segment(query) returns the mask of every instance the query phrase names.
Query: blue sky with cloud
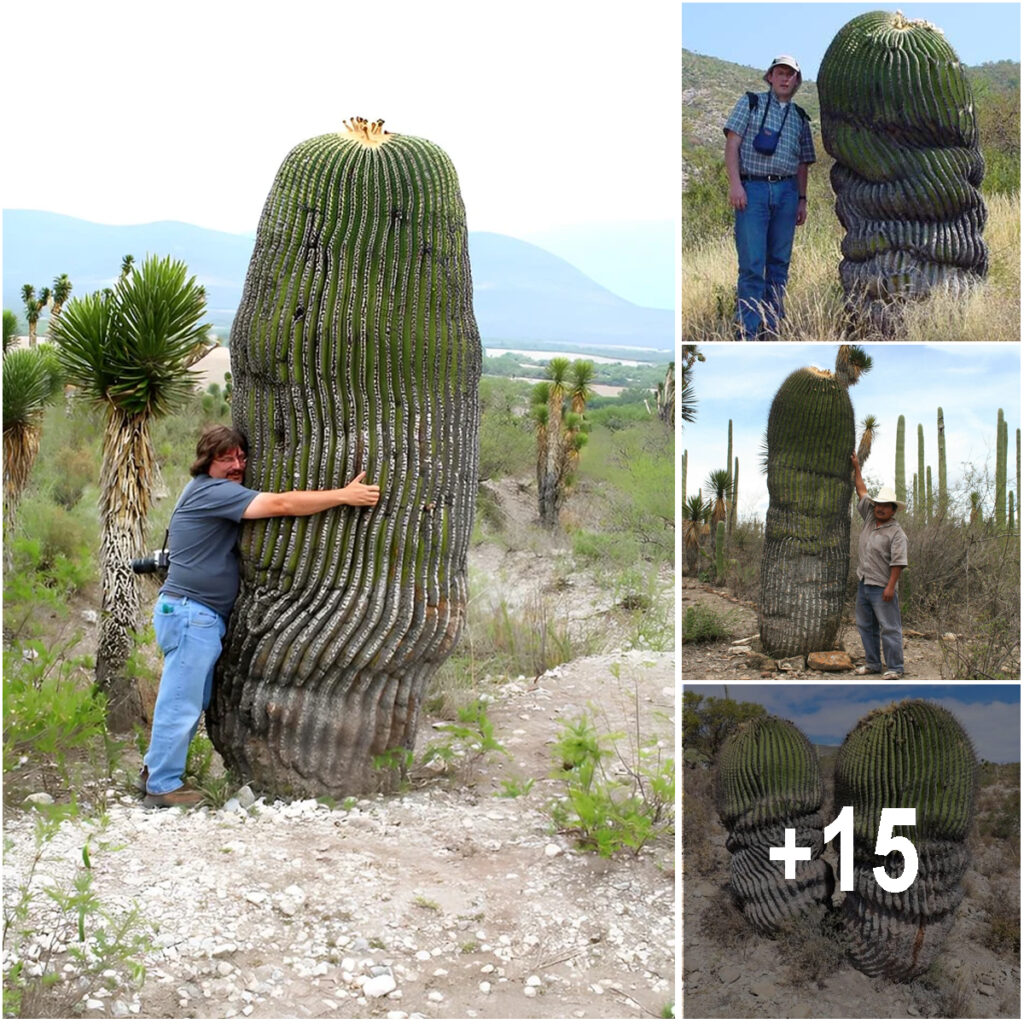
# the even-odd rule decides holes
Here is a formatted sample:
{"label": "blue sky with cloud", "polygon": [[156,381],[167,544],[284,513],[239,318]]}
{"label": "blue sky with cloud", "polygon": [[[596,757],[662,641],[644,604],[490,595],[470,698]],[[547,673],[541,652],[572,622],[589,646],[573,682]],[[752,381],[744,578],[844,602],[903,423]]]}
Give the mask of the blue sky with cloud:
{"label": "blue sky with cloud", "polygon": [[[734,684],[728,684],[730,698],[736,701],[750,701],[764,706],[768,712],[793,722],[815,743],[838,746],[865,713],[891,702],[912,697],[933,700],[954,714],[968,733],[980,758],[1001,763],[1020,761],[1020,687],[1016,684],[885,685],[881,684],[840,685],[830,684]],[[724,696],[723,684],[685,685],[685,690],[719,698]]]}
{"label": "blue sky with cloud", "polygon": [[[924,426],[925,463],[932,466],[933,487],[937,487],[937,407],[943,407],[949,487],[954,494],[970,475],[967,466],[994,478],[997,410],[1002,407],[1009,426],[1009,460],[1012,468],[1015,461],[1015,437],[1020,421],[1020,346],[1009,344],[884,344],[864,345],[875,365],[849,390],[858,426],[866,414],[874,414],[880,423],[877,439],[864,471],[868,485],[894,482],[897,417],[905,416],[907,487],[917,466],[917,424]],[[688,452],[686,494],[695,494],[712,470],[726,467],[728,420],[733,419],[734,454],[740,458],[739,514],[763,519],[768,506],[767,481],[760,468],[760,448],[773,395],[790,372],[807,365],[834,369],[837,344],[702,344],[705,361],[694,365],[693,380],[698,400],[697,418],[694,424],[683,424],[681,447]],[[982,487],[984,509],[991,515],[993,497]],[[1013,468],[1008,488],[1017,492]]]}
{"label": "blue sky with cloud", "polygon": [[756,68],[766,68],[774,55],[785,52],[797,58],[805,79],[816,80],[820,63],[831,40],[842,26],[861,13],[878,10],[900,10],[909,18],[927,20],[941,28],[962,62],[971,66],[1003,59],[1020,61],[1020,4],[1015,3],[735,3],[721,2],[712,3],[682,3],[682,46],[688,50]]}

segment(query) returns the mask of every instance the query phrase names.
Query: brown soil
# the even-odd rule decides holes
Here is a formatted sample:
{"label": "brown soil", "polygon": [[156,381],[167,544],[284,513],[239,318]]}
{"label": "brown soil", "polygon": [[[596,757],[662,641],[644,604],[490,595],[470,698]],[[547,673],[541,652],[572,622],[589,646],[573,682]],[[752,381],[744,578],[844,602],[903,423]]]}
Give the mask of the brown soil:
{"label": "brown soil", "polygon": [[[760,652],[757,609],[753,603],[740,601],[727,592],[688,576],[681,579],[682,613],[685,617],[687,606],[703,604],[720,616],[728,631],[727,637],[719,641],[684,643],[681,649],[680,676],[682,680],[708,679],[744,680],[785,679],[816,679],[836,682],[878,680],[877,676],[862,677],[850,672],[823,672],[804,669],[795,671],[768,670],[747,663],[751,656],[745,654],[729,654],[736,641],[743,639],[754,653]],[[933,637],[923,636],[904,626],[904,678],[916,681],[943,679],[943,657],[939,642]],[[853,620],[852,609],[841,633],[839,648],[848,652],[856,667],[864,663],[863,649]]]}

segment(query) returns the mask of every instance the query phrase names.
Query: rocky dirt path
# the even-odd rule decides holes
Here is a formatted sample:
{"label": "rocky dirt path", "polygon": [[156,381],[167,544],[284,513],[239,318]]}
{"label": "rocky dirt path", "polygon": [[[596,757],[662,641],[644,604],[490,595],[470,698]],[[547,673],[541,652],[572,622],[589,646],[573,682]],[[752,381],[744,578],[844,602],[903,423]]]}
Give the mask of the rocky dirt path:
{"label": "rocky dirt path", "polygon": [[[540,678],[507,683],[494,698],[492,719],[512,758],[489,756],[462,787],[433,782],[418,791],[360,801],[347,811],[307,801],[185,813],[144,809],[132,797],[113,798],[104,826],[66,822],[47,847],[31,883],[34,890],[70,884],[89,842],[96,894],[108,910],[126,912],[134,905],[155,930],[156,951],[144,956],[146,983],[133,997],[100,987],[90,992],[87,1017],[490,1017],[533,1018],[657,1016],[674,998],[674,866],[672,841],[667,836],[639,854],[606,859],[576,849],[570,837],[553,833],[546,805],[561,794],[561,783],[551,778],[551,744],[563,719],[595,711],[613,727],[624,725],[639,705],[643,735],[660,735],[671,757],[673,692],[672,656],[633,652],[583,659]],[[7,815],[6,896],[10,900],[25,877],[33,849],[33,811]],[[501,781],[536,779],[527,796],[501,798]],[[46,949],[49,926],[40,910],[34,946]]]}
{"label": "rocky dirt path", "polygon": [[[481,682],[496,736],[509,756],[492,753],[450,775],[418,780],[402,793],[331,807],[311,801],[238,805],[187,812],[144,809],[129,792],[133,765],[106,791],[106,797],[79,819],[64,822],[33,868],[37,812],[18,806],[5,814],[4,902],[12,907],[27,884],[32,897],[23,952],[28,976],[42,972],[50,948],[59,971],[76,927],[73,917],[55,915],[46,888],[68,889],[81,872],[83,847],[89,847],[94,891],[105,911],[122,916],[135,907],[156,945],[141,957],[147,973],[141,989],[123,985],[119,974],[78,993],[57,984],[43,1016],[65,1016],[77,997],[86,1000],[86,1016],[130,1018],[625,1018],[658,1016],[673,1005],[676,981],[674,841],[671,830],[639,851],[602,859],[555,830],[548,807],[566,794],[564,783],[552,777],[554,744],[565,723],[587,714],[600,734],[622,733],[614,745],[623,757],[611,769],[622,778],[638,742],[656,740],[665,759],[674,754],[676,679],[672,653],[615,648],[614,630],[607,629],[610,651],[570,662],[537,678]],[[484,546],[471,555],[471,570],[487,575],[491,598],[518,605],[553,587],[554,560]],[[613,598],[582,578],[572,578],[572,605],[593,624]],[[439,737],[428,720],[420,725],[419,750]],[[99,919],[89,915],[85,929],[93,935]],[[530,519],[526,503],[516,514]]]}
{"label": "rocky dirt path", "polygon": [[[777,679],[815,679],[835,682],[864,681],[851,671],[824,672],[805,669],[781,671],[755,655],[759,652],[757,609],[752,603],[739,601],[727,593],[687,576],[681,582],[683,615],[688,606],[702,604],[709,607],[721,617],[728,629],[728,639],[718,641],[682,644],[680,676],[683,680],[697,679],[750,680]],[[905,678],[914,681],[943,679],[943,657],[938,641],[905,628],[904,643]],[[850,609],[851,618],[844,622],[839,647],[849,653],[855,666],[863,664],[863,651]],[[734,653],[736,646],[752,648]],[[747,642],[737,646],[739,639]]]}

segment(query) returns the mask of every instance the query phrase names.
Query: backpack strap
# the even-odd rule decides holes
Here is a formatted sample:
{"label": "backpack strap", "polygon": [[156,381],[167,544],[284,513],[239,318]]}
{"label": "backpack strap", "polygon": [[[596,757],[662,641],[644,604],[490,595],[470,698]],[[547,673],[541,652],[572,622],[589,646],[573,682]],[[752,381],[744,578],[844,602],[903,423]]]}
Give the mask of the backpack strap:
{"label": "backpack strap", "polygon": [[808,113],[800,106],[794,103],[793,105],[797,111],[800,117],[806,122],[810,123],[810,117]]}
{"label": "backpack strap", "polygon": [[758,94],[748,90],[746,93],[749,105],[749,109],[752,113],[757,109],[759,98]]}

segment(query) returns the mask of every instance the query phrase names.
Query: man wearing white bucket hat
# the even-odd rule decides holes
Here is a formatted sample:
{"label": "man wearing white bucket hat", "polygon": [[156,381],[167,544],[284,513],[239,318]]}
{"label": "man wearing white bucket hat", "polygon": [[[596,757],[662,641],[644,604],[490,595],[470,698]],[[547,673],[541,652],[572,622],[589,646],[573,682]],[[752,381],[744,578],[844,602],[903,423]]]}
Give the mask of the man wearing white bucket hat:
{"label": "man wearing white bucket hat", "polygon": [[784,312],[783,301],[796,226],[804,224],[807,213],[807,172],[816,159],[808,113],[791,101],[802,81],[800,66],[793,56],[776,56],[762,79],[771,87],[766,93],[749,92],[739,99],[724,126],[726,171],[729,181],[729,202],[735,212],[734,233],[739,265],[737,296],[740,339],[778,337]]}
{"label": "man wearing white bucket hat", "polygon": [[865,664],[855,671],[861,675],[883,673],[878,640],[885,660],[884,679],[897,679],[903,676],[903,638],[898,593],[898,581],[903,568],[907,566],[907,536],[894,518],[896,512],[905,508],[905,502],[899,501],[892,487],[884,485],[873,499],[869,497],[861,474],[859,461],[855,453],[851,457],[858,500],[857,508],[865,523],[858,542],[858,589],[856,607],[856,622],[865,652]]}

